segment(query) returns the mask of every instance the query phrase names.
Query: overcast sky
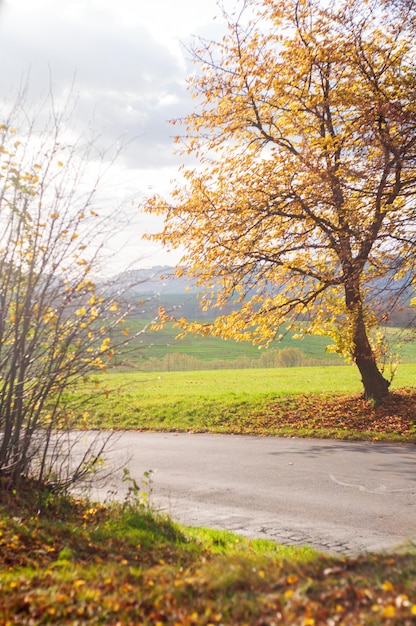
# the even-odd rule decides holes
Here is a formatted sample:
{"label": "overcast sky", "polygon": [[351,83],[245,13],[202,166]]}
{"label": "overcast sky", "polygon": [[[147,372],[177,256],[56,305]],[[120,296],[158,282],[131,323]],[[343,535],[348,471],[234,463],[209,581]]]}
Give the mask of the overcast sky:
{"label": "overcast sky", "polygon": [[[168,181],[175,176],[179,163],[173,152],[173,128],[167,121],[191,111],[192,103],[184,85],[190,64],[183,43],[188,43],[192,34],[202,34],[215,39],[221,28],[221,19],[213,19],[220,14],[215,0],[16,0],[0,0],[0,102],[12,102],[27,79],[30,98],[45,96],[51,88],[56,100],[67,93],[73,83],[77,98],[76,121],[82,127],[91,123],[108,146],[122,136],[131,142],[117,168],[114,177],[118,184],[113,193],[120,198],[140,198],[154,190],[164,192],[169,189]],[[137,216],[128,245],[131,256],[147,255],[143,265],[149,266],[176,260],[142,242],[139,233],[154,228],[154,223],[146,216]]]}

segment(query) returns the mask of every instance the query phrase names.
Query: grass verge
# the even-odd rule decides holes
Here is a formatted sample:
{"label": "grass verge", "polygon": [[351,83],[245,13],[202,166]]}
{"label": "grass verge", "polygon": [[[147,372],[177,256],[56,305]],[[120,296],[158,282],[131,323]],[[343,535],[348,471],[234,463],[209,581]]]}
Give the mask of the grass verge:
{"label": "grass verge", "polygon": [[181,528],[168,519],[129,504],[105,506],[82,501],[50,499],[28,504],[2,493],[0,510],[0,622],[3,626],[55,624],[64,625],[192,625],[287,625],[298,626],[384,624],[405,626],[414,624],[416,619],[416,557],[411,551],[394,555],[366,555],[359,558],[328,558],[308,549],[281,547],[266,541],[252,541],[227,533]]}

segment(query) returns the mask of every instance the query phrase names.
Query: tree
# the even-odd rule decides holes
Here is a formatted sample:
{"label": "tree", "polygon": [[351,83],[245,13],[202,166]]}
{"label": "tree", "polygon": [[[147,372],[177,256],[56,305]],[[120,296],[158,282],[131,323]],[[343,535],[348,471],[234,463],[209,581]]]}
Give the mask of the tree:
{"label": "tree", "polygon": [[[389,381],[383,376],[373,332],[388,315],[387,295],[395,284],[414,283],[416,167],[415,30],[402,11],[386,1],[383,6],[376,0],[243,0],[239,14],[222,11],[229,30],[221,41],[196,40],[191,52],[197,69],[188,83],[196,102],[195,111],[187,115],[185,136],[177,138],[182,155],[196,155],[200,166],[184,170],[184,181],[177,184],[169,201],[156,195],[146,201],[147,210],[164,216],[164,229],[152,237],[171,247],[184,247],[185,252],[178,268],[207,288],[201,307],[221,307],[230,300],[240,305],[229,315],[219,315],[211,325],[179,321],[189,331],[212,333],[266,345],[278,335],[284,322],[301,333],[326,333],[334,338],[337,351],[353,361],[360,371],[366,398],[380,403],[389,393]],[[375,295],[380,284],[388,284],[381,297]]]}
{"label": "tree", "polygon": [[86,382],[93,373],[103,371],[113,353],[110,338],[111,328],[123,322],[127,311],[121,312],[114,289],[100,288],[92,278],[93,269],[98,270],[106,237],[114,227],[114,220],[101,214],[94,200],[103,172],[104,160],[98,158],[98,173],[93,171],[97,158],[92,144],[83,137],[72,142],[64,114],[53,113],[41,124],[45,111],[30,121],[21,102],[0,126],[0,475],[3,484],[17,489],[24,478],[59,489],[66,488],[83,478],[98,464],[108,437],[98,437],[81,455],[77,451],[77,438],[73,431],[84,427],[87,407],[68,402],[69,392],[82,381]]}

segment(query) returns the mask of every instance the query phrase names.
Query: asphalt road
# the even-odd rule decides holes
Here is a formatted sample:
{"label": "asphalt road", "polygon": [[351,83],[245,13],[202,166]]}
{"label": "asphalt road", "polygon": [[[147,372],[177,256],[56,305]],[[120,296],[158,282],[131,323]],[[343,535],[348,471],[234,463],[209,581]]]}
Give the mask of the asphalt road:
{"label": "asphalt road", "polygon": [[416,447],[409,445],[289,438],[278,438],[205,434],[137,433],[128,432],[116,436],[108,455],[107,466],[112,468],[111,481],[92,494],[104,498],[123,498],[126,487],[121,481],[123,467],[128,467],[132,476],[140,483],[146,470],[153,470],[151,502],[184,524],[231,530],[246,536],[271,539],[284,544],[308,544],[330,553],[356,554],[360,552],[393,549],[407,540],[416,541]]}

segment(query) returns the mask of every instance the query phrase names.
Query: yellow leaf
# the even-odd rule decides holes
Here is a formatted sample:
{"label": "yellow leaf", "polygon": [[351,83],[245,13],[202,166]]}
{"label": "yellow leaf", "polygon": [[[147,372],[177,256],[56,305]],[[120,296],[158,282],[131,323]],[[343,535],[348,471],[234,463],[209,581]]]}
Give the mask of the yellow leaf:
{"label": "yellow leaf", "polygon": [[101,352],[103,352],[109,349],[111,340],[110,338],[105,338],[102,343],[100,349]]}
{"label": "yellow leaf", "polygon": [[386,618],[394,617],[396,614],[396,610],[394,606],[393,605],[389,605],[384,608],[382,615]]}
{"label": "yellow leaf", "polygon": [[293,584],[297,583],[299,579],[297,575],[296,574],[292,574],[288,576],[287,579],[286,578],[288,584]]}
{"label": "yellow leaf", "polygon": [[62,167],[63,165],[64,164],[60,161],[57,162],[58,167]]}

